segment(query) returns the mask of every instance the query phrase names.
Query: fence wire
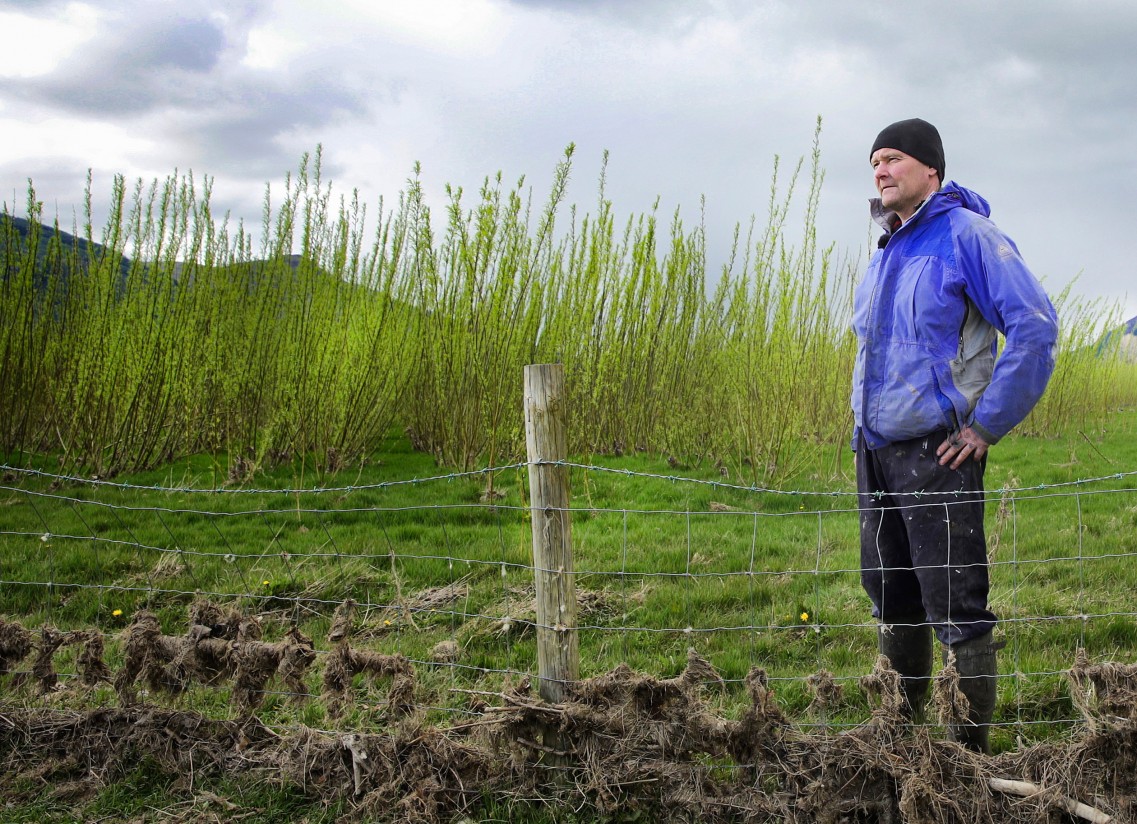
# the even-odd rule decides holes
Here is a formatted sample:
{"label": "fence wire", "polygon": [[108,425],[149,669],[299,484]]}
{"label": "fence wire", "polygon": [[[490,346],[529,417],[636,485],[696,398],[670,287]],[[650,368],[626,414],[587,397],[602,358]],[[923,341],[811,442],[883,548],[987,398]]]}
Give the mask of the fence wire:
{"label": "fence wire", "polygon": [[[259,617],[268,638],[298,626],[313,638],[318,661],[336,649],[328,634],[336,612],[354,603],[353,645],[402,656],[429,677],[431,710],[467,713],[454,699],[536,676],[532,541],[521,463],[489,470],[336,487],[271,489],[127,484],[0,466],[0,616],[33,628],[97,629],[113,640],[145,609],[157,613],[168,636],[184,634],[186,609],[203,598]],[[573,477],[572,525],[583,678],[598,675],[621,663],[665,677],[681,670],[691,647],[713,663],[727,690],[741,687],[750,668],[763,667],[789,706],[805,709],[805,676],[823,670],[853,689],[876,661],[876,628],[861,588],[856,495],[848,489],[782,490],[565,462]],[[1072,482],[1001,488],[987,492],[991,603],[1007,646],[1001,657],[1000,705],[1014,710],[996,719],[1020,735],[1077,722],[1061,676],[1079,648],[1092,658],[1133,661],[1137,646],[1131,558],[1137,554],[1137,470]],[[629,483],[658,487],[659,508],[628,508],[605,503]],[[949,521],[954,500],[916,495],[897,508],[941,507]],[[65,683],[79,678],[74,656],[60,653],[59,676]],[[492,475],[500,491],[483,495]],[[858,722],[855,699],[846,723]],[[289,692],[272,687],[265,694],[287,697]]]}

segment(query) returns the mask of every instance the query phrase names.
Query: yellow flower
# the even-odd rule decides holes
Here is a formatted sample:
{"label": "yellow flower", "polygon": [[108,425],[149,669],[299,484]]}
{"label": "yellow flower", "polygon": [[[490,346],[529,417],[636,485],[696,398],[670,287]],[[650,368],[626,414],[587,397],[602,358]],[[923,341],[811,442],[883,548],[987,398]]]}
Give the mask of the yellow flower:
{"label": "yellow flower", "polygon": [[266,587],[271,586],[271,582],[268,580],[264,580],[263,583],[264,587],[265,585]]}
{"label": "yellow flower", "polygon": [[120,617],[123,613],[121,609],[116,609],[112,611],[112,616],[116,617]]}
{"label": "yellow flower", "polygon": [[809,617],[809,613],[807,612],[802,612],[800,616],[801,621],[805,622],[808,621]]}
{"label": "yellow flower", "polygon": [[387,619],[385,619],[384,622],[384,626],[391,626],[391,621]]}

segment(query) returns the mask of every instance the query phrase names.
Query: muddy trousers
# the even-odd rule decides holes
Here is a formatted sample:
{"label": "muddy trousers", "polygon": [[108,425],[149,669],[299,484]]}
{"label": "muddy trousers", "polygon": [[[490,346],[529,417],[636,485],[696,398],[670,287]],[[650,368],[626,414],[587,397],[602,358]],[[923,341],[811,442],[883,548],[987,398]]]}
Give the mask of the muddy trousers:
{"label": "muddy trousers", "polygon": [[932,630],[947,650],[954,650],[961,678],[960,688],[973,707],[966,729],[949,728],[951,736],[974,749],[987,750],[987,727],[994,711],[995,653],[990,637],[997,618],[987,607],[989,583],[983,522],[983,462],[966,461],[957,471],[939,465],[934,451],[949,433],[944,431],[870,451],[862,438],[857,454],[857,480],[859,492],[862,584],[872,603],[872,614],[880,620],[879,648],[902,678],[901,686],[911,717],[921,720],[932,668]]}
{"label": "muddy trousers", "polygon": [[982,636],[993,629],[997,618],[987,607],[989,584],[983,518],[983,464],[968,460],[957,471],[939,465],[934,451],[949,433],[944,431],[870,451],[862,442],[857,458],[858,501],[860,510],[861,582],[872,603],[874,617],[887,625],[918,617],[916,623],[930,623],[942,644],[950,645]]}

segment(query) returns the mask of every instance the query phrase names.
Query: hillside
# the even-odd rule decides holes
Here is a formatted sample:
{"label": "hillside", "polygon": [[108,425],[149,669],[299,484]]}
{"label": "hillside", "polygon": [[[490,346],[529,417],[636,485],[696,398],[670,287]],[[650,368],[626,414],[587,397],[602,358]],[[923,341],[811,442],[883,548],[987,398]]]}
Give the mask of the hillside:
{"label": "hillside", "polygon": [[[78,261],[84,269],[91,260],[100,260],[107,252],[103,245],[41,223],[39,227],[35,281],[39,289],[45,284],[51,266],[55,266],[63,273],[65,281],[70,274],[73,261]],[[28,220],[0,212],[0,277],[4,277],[24,260],[33,226]],[[256,278],[267,268],[264,260],[253,260],[237,265],[250,267],[250,277]],[[284,259],[289,270],[294,272],[300,268],[301,255],[293,254]],[[130,270],[133,262],[124,254],[120,259],[119,268],[124,281]],[[180,261],[174,264],[173,278],[176,283],[180,280],[185,264]],[[16,243],[20,246],[18,253],[12,254],[7,250]],[[59,250],[53,253],[53,247]]]}
{"label": "hillside", "polygon": [[1120,350],[1127,361],[1133,362],[1137,362],[1137,315],[1127,321],[1123,326],[1121,331],[1122,335],[1120,346]]}
{"label": "hillside", "polygon": [[[105,247],[45,224],[38,224],[37,265],[37,282],[43,278],[52,248],[59,249],[58,265],[65,276],[70,274],[71,261],[77,260],[85,264],[93,259],[101,259],[106,253]],[[16,217],[0,212],[0,273],[4,274],[22,259],[33,230],[33,224],[23,218]],[[132,263],[126,256],[120,256],[119,268],[125,278]],[[20,254],[13,256],[9,249],[12,244],[20,244]],[[57,248],[53,240],[58,242]]]}
{"label": "hillside", "polygon": [[[1103,334],[1096,345],[1096,350],[1099,355],[1112,348],[1116,344],[1119,352],[1123,360],[1132,363],[1137,363],[1137,315],[1117,327]],[[1120,336],[1120,340],[1116,340],[1115,336]]]}

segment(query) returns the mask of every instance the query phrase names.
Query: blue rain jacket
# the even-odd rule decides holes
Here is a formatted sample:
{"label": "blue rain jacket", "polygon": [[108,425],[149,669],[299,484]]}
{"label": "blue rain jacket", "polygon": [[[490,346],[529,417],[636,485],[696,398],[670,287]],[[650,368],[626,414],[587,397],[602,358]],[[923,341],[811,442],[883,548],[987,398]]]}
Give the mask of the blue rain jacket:
{"label": "blue rain jacket", "polygon": [[[858,341],[851,399],[855,422],[854,449],[862,433],[870,449],[940,431],[970,426],[989,443],[995,443],[1022,421],[1041,397],[1053,370],[1057,335],[1057,314],[1043,289],[1023,261],[1014,243],[989,219],[990,207],[980,195],[950,182],[928,198],[912,218],[895,230],[884,247],[877,250],[855,292],[853,325]],[[997,331],[1005,336],[1005,346],[996,361]]]}

